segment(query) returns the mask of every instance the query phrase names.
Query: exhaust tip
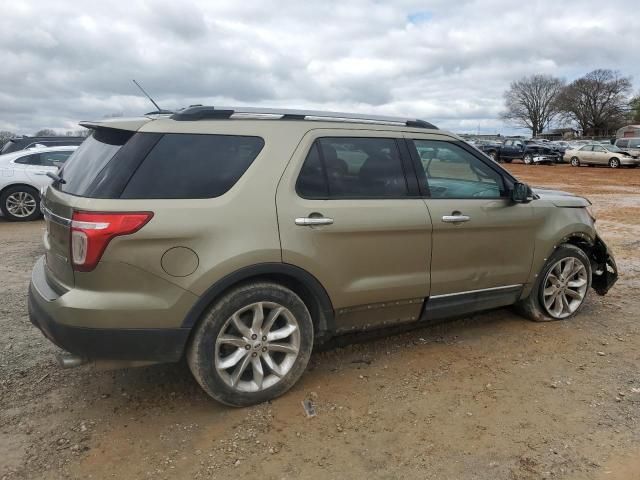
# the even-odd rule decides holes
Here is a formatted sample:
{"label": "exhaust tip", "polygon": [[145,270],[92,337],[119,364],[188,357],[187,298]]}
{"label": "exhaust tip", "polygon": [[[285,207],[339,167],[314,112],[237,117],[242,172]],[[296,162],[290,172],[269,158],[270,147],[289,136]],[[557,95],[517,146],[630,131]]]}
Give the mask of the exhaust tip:
{"label": "exhaust tip", "polygon": [[64,353],[60,353],[56,354],[56,359],[58,363],[61,368],[66,369],[77,367],[87,363],[87,359],[76,355],[71,353],[66,352]]}

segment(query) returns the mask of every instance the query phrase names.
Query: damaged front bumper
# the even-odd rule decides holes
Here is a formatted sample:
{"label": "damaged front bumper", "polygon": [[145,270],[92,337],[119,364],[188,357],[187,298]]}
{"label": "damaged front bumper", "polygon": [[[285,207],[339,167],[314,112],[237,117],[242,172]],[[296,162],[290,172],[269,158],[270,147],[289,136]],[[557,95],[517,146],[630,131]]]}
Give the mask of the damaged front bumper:
{"label": "damaged front bumper", "polygon": [[592,288],[600,295],[605,295],[616,282],[618,278],[618,271],[615,259],[602,239],[597,235],[591,252],[592,270]]}

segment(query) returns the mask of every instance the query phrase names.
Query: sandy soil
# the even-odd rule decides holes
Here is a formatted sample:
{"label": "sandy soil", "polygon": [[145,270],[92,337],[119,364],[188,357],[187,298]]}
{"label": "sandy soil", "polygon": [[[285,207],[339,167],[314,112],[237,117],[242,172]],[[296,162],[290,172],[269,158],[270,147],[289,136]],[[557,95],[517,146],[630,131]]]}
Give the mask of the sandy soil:
{"label": "sandy soil", "polygon": [[[614,251],[621,271],[619,283],[607,297],[590,296],[581,315],[571,321],[542,324],[527,322],[505,308],[434,327],[369,339],[314,354],[307,373],[288,394],[274,402],[246,409],[232,409],[219,405],[202,393],[183,363],[116,371],[98,371],[91,367],[62,371],[53,362],[54,347],[29,324],[26,312],[26,292],[31,266],[41,253],[42,222],[17,225],[0,221],[0,411],[0,479],[116,478],[191,479],[238,477],[272,479],[300,478],[449,479],[640,479],[640,295],[640,171],[560,166],[528,166],[513,164],[508,167],[525,182],[585,194],[594,202],[600,232]],[[317,417],[306,418],[301,403],[307,397],[317,405]]]}

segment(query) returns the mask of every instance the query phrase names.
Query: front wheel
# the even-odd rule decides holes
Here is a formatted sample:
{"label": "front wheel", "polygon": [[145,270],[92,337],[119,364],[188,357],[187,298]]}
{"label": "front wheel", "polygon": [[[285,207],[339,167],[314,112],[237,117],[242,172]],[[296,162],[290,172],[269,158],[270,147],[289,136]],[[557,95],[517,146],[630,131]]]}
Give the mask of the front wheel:
{"label": "front wheel", "polygon": [[528,165],[531,165],[533,162],[533,156],[530,154],[526,154],[523,158],[524,163]]}
{"label": "front wheel", "polygon": [[573,167],[579,167],[580,165],[580,161],[577,157],[573,157],[570,162]]}
{"label": "front wheel", "polygon": [[0,208],[5,218],[10,221],[28,221],[35,220],[40,217],[41,213],[39,204],[41,200],[36,189],[28,186],[17,185],[7,188],[0,196]]}
{"label": "front wheel", "polygon": [[240,407],[265,402],[285,393],[293,386],[303,373],[309,360],[313,344],[313,327],[311,317],[305,304],[294,292],[278,284],[263,282],[247,283],[231,291],[215,303],[206,314],[198,326],[188,348],[187,361],[196,380],[211,397],[227,405]]}
{"label": "front wheel", "polygon": [[616,158],[612,158],[609,162],[609,166],[612,168],[619,168],[620,166],[620,160]]}
{"label": "front wheel", "polygon": [[538,276],[535,284],[528,298],[515,305],[518,311],[527,318],[534,321],[550,321],[567,319],[577,314],[587,296],[588,290],[591,285],[591,263],[582,249],[570,244],[566,244],[559,246],[549,259]]}

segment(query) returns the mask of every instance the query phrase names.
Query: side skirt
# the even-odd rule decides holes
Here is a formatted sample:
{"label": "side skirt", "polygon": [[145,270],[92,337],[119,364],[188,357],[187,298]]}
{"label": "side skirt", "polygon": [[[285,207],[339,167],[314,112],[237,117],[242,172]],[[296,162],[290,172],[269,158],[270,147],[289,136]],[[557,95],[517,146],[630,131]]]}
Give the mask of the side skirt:
{"label": "side skirt", "polygon": [[420,318],[420,322],[433,322],[470,313],[511,305],[517,302],[523,289],[523,285],[513,285],[500,287],[434,296],[429,297],[426,301],[424,309]]}

